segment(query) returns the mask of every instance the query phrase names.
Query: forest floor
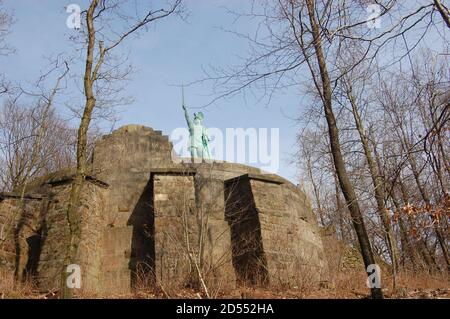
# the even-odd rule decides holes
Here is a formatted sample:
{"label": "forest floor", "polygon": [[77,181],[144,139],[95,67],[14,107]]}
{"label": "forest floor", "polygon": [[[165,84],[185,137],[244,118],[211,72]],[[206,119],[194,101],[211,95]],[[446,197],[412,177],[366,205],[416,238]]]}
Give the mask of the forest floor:
{"label": "forest floor", "polygon": [[[365,273],[348,271],[338,275],[329,282],[322,283],[319,287],[306,284],[290,288],[270,288],[240,287],[226,292],[211,288],[209,293],[212,298],[233,299],[346,299],[358,299],[369,298],[370,291],[365,285]],[[386,298],[393,299],[450,299],[450,279],[447,275],[430,276],[426,274],[414,275],[408,274],[398,274],[396,281],[396,288],[394,293],[391,278],[382,278],[383,291]],[[75,294],[75,298],[97,298],[130,299],[190,298],[194,299],[207,298],[203,290],[185,289],[159,291],[142,289],[130,294],[93,295],[83,294]],[[7,298],[53,299],[58,298],[58,293],[39,293],[29,284],[14,285],[12,279],[3,277],[0,281],[0,299]]]}

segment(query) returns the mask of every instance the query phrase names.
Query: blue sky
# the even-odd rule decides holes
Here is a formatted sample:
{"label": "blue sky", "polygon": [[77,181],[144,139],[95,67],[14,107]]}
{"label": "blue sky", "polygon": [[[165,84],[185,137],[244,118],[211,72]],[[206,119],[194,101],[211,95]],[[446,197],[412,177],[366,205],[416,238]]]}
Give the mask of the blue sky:
{"label": "blue sky", "polygon": [[[128,39],[120,49],[124,52],[130,52],[130,61],[138,71],[127,84],[126,93],[134,97],[134,103],[121,110],[121,118],[116,127],[127,124],[143,124],[162,131],[168,135],[175,129],[186,125],[181,107],[181,91],[178,85],[203,78],[205,75],[202,69],[211,66],[223,67],[241,63],[237,55],[245,56],[248,51],[248,42],[221,29],[229,29],[251,34],[256,28],[255,21],[245,19],[235,24],[233,17],[226,12],[225,7],[235,11],[244,11],[250,2],[239,0],[186,0],[188,15],[186,22],[176,17],[170,17],[159,22],[138,38]],[[73,52],[73,47],[68,37],[76,31],[67,28],[66,21],[69,14],[65,12],[65,6],[74,3],[86,8],[87,0],[5,0],[5,6],[13,11],[17,20],[8,39],[9,43],[17,50],[16,54],[6,57],[0,57],[0,70],[11,80],[22,83],[35,81],[41,72],[47,71],[44,56]],[[300,88],[291,88],[275,96],[268,105],[247,94],[245,99],[240,95],[226,100],[222,100],[202,110],[205,115],[205,126],[223,129],[228,128],[279,128],[280,140],[280,161],[278,174],[297,184],[297,168],[293,162],[296,150],[296,136],[299,130],[299,125],[294,119],[300,117],[305,98],[300,92]],[[186,88],[186,101],[188,106],[193,107],[204,105],[211,100],[211,87],[206,83]],[[60,104],[57,109],[64,115],[69,113]],[[435,40],[430,46],[439,46]]]}
{"label": "blue sky", "polygon": [[[187,2],[188,17],[186,21],[173,17],[160,22],[138,38],[127,41],[122,49],[130,51],[130,61],[138,71],[127,85],[127,93],[134,97],[134,103],[121,111],[121,119],[115,127],[132,123],[145,125],[161,130],[168,135],[177,127],[185,126],[185,120],[180,106],[181,94],[178,84],[187,83],[205,77],[202,68],[207,68],[211,65],[223,66],[240,63],[237,55],[245,55],[248,43],[220,29],[235,29],[245,33],[255,29],[251,22],[243,22],[233,26],[233,17],[227,14],[223,6],[236,10],[243,10],[244,1],[192,0]],[[66,27],[67,14],[64,7],[76,1],[46,0],[5,1],[6,7],[14,12],[17,20],[7,41],[18,51],[14,55],[0,59],[0,69],[12,80],[18,82],[35,81],[41,72],[47,71],[44,56],[70,51],[72,47],[68,38],[72,31]],[[240,96],[218,102],[214,105],[202,110],[205,115],[205,126],[221,128],[279,128],[280,136],[280,167],[278,173],[296,183],[296,164],[291,164],[295,150],[295,137],[298,130],[293,119],[299,115],[298,96],[285,94],[275,97],[270,104],[260,103],[248,95],[245,99]],[[186,88],[186,103],[192,107],[203,105],[211,99],[211,88],[206,84]],[[82,8],[85,6],[86,1],[77,1]],[[67,110],[61,109],[63,115]]]}

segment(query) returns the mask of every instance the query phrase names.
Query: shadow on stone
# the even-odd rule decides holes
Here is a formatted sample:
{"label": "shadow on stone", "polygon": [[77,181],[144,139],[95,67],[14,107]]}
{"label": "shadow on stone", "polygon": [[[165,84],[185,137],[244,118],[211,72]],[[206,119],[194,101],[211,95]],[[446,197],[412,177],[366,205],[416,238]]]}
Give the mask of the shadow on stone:
{"label": "shadow on stone", "polygon": [[154,229],[153,190],[153,180],[150,179],[143,191],[127,223],[129,225],[133,226],[130,261],[129,262],[129,267],[131,271],[131,287],[134,288],[153,287],[155,280],[155,252]]}
{"label": "shadow on stone", "polygon": [[225,183],[225,217],[229,224],[231,232],[232,260],[235,271],[238,284],[247,285],[265,286],[269,284],[269,279],[267,267],[267,262],[264,251],[261,233],[261,227],[257,210],[255,206],[250,186],[248,181],[236,179],[230,183]]}

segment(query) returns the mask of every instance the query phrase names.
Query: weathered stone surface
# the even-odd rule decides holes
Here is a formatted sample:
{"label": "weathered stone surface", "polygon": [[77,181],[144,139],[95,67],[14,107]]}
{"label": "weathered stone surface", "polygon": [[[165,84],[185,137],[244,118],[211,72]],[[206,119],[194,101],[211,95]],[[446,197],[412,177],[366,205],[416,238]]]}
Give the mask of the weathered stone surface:
{"label": "weathered stone surface", "polygon": [[26,196],[22,197],[17,194],[0,194],[0,267],[5,267],[14,272],[19,280],[23,278],[27,275],[34,275],[36,271],[37,261],[39,250],[42,226],[41,215],[46,203],[41,197],[31,196]]}
{"label": "weathered stone surface", "polygon": [[[46,290],[58,289],[65,255],[66,247],[69,237],[69,230],[66,218],[67,208],[67,201],[70,192],[71,182],[55,185],[51,190],[49,196],[50,200],[45,215],[41,239],[41,247],[39,261],[37,269],[37,280],[41,289]],[[80,265],[82,272],[83,289],[87,291],[96,291],[99,280],[101,268],[100,259],[103,246],[101,240],[102,233],[105,223],[103,218],[104,214],[105,198],[106,189],[90,182],[86,182],[83,187],[80,203],[79,213],[81,214],[81,233],[82,235],[76,264]]]}
{"label": "weathered stone surface", "polygon": [[225,181],[226,196],[228,200],[226,211],[233,235],[233,259],[242,281],[264,284],[295,286],[299,277],[307,275],[318,282],[326,269],[321,238],[314,224],[304,221],[311,217],[306,212],[297,207],[299,201],[291,202],[292,198],[301,196],[301,192],[293,187],[287,187],[277,179],[270,179],[252,175],[242,175],[242,176]]}
{"label": "weathered stone surface", "polygon": [[[294,285],[298,278],[306,275],[318,281],[326,266],[322,243],[308,200],[299,189],[279,176],[262,173],[259,169],[239,164],[221,162],[193,164],[173,160],[172,146],[167,137],[150,128],[137,125],[127,125],[104,137],[96,143],[90,165],[90,175],[84,186],[79,210],[82,217],[82,236],[78,259],[82,272],[82,289],[102,294],[123,293],[142,286],[169,288],[204,285],[216,290],[233,288],[238,283],[252,284]],[[52,178],[35,190],[40,196],[25,198],[20,205],[16,196],[0,197],[0,231],[12,222],[12,231],[2,233],[7,240],[0,247],[0,267],[9,267],[23,274],[25,269],[35,269],[35,276],[41,289],[48,290],[58,287],[68,234],[66,214],[71,181],[70,175],[66,171],[64,175],[52,174]],[[15,216],[26,216],[24,226],[18,231],[19,219]],[[30,238],[36,238],[35,244],[26,243]]]}

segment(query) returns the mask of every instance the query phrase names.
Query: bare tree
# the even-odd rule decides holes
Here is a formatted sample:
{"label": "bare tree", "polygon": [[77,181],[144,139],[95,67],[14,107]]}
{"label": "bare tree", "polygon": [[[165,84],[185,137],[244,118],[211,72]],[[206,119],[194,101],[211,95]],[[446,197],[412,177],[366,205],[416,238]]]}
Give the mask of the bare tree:
{"label": "bare tree", "polygon": [[0,179],[3,191],[13,191],[21,193],[23,189],[27,190],[27,184],[34,179],[51,172],[71,166],[73,162],[73,154],[71,150],[71,144],[74,140],[73,132],[62,119],[57,116],[55,110],[50,110],[45,113],[41,105],[34,107],[26,107],[13,100],[7,100],[1,109],[0,114],[0,151],[2,164],[0,171]]}
{"label": "bare tree", "polygon": [[435,8],[440,14],[447,27],[450,28],[450,9],[444,4],[439,0],[434,0],[434,4]]}
{"label": "bare tree", "polygon": [[[67,125],[56,113],[54,106],[56,97],[63,88],[65,79],[69,71],[68,64],[57,59],[53,63],[51,70],[40,77],[33,86],[31,91],[27,91],[21,88],[19,94],[6,100],[1,110],[0,121],[0,134],[1,158],[4,163],[2,173],[0,177],[3,185],[7,190],[19,192],[23,194],[26,190],[28,181],[52,170],[68,166],[70,161],[70,155],[66,156],[69,146],[69,139],[70,131]],[[49,90],[44,83],[54,74],[56,74],[55,82]],[[30,106],[26,106],[25,98],[30,98]]]}
{"label": "bare tree", "polygon": [[[6,43],[6,37],[10,34],[12,25],[14,22],[14,16],[8,11],[4,7],[3,1],[0,1],[0,57],[4,57],[14,52],[14,50],[11,46]],[[0,96],[11,91],[11,84],[6,78],[4,74],[0,72]]]}
{"label": "bare tree", "polygon": [[[370,1],[348,1],[280,0],[260,3],[254,2],[249,13],[232,13],[237,19],[251,18],[259,22],[255,36],[233,32],[240,37],[249,41],[251,53],[240,66],[225,68],[216,68],[207,74],[206,79],[214,83],[216,97],[204,106],[214,103],[219,99],[250,90],[260,93],[260,98],[266,97],[268,104],[276,92],[295,86],[303,86],[305,92],[311,99],[311,106],[321,108],[320,115],[325,119],[335,174],[351,216],[366,267],[374,262],[372,246],[384,256],[383,248],[379,244],[379,238],[387,243],[393,266],[397,264],[395,256],[397,245],[386,204],[387,198],[384,171],[377,161],[368,135],[360,111],[361,107],[351,84],[358,80],[353,71],[357,69],[366,70],[374,65],[378,58],[386,55],[387,50],[393,54],[381,67],[385,69],[409,59],[411,55],[431,29],[440,30],[446,27],[446,17],[442,10],[442,2],[408,3],[392,0],[375,2],[380,7],[379,18],[383,19],[384,27],[376,33],[370,28],[366,8]],[[360,200],[362,196],[368,195],[362,186],[368,184],[364,172],[367,167],[369,171],[373,192],[369,197],[375,199],[376,211],[383,227],[373,227],[368,231],[365,226],[364,217],[370,225],[377,225],[370,212],[373,206],[371,201]],[[344,53],[356,47],[360,51],[350,59]],[[372,297],[382,297],[381,289],[372,289]],[[319,194],[314,191],[318,210],[322,212]],[[376,80],[374,74],[367,71],[367,79]],[[306,169],[312,183],[317,184],[310,174],[311,169]],[[354,123],[346,118],[342,114],[350,115]],[[350,133],[356,123],[356,135]],[[356,137],[360,144],[354,142]],[[340,90],[343,84],[346,89]],[[359,156],[360,151],[365,157]],[[339,199],[338,191],[335,198]]]}
{"label": "bare tree", "polygon": [[[405,204],[423,205],[430,214],[432,208],[444,200],[449,179],[444,177],[442,166],[444,150],[449,146],[443,144],[443,135],[448,124],[450,114],[448,112],[447,102],[439,102],[442,95],[441,87],[448,87],[448,79],[439,79],[442,73],[437,69],[420,76],[420,71],[414,66],[410,75],[402,73],[389,80],[382,81],[381,104],[390,120],[404,159],[394,175],[394,182],[402,170],[408,172],[415,185],[418,192],[414,192],[415,196],[408,196],[405,189]],[[436,237],[441,248],[442,254],[447,268],[449,264],[448,249],[445,233],[437,223],[433,221],[432,215],[427,214],[433,227]],[[420,83],[419,78],[424,79],[426,83]],[[434,60],[430,56],[429,61]],[[429,149],[430,145],[434,150]]]}
{"label": "bare tree", "polygon": [[[87,9],[83,11],[84,23],[80,37],[85,44],[85,64],[83,82],[85,101],[77,134],[76,171],[72,185],[68,206],[67,216],[70,232],[70,239],[67,246],[67,251],[64,265],[67,266],[75,261],[81,235],[80,220],[78,212],[79,201],[84,179],[86,175],[87,147],[87,135],[94,110],[100,106],[96,99],[115,92],[112,84],[122,81],[129,72],[129,68],[121,69],[121,63],[115,65],[111,62],[113,52],[127,39],[154,22],[180,12],[181,8],[181,0],[174,0],[169,2],[166,8],[151,9],[148,4],[146,8],[138,7],[137,2],[131,2],[135,7],[135,12],[143,12],[142,16],[136,13],[131,15],[125,10],[126,5],[130,5],[130,1],[117,1],[91,0]],[[66,285],[66,276],[65,267],[62,272],[61,291],[61,297],[70,298],[73,292]],[[117,25],[122,30],[116,30]]]}

